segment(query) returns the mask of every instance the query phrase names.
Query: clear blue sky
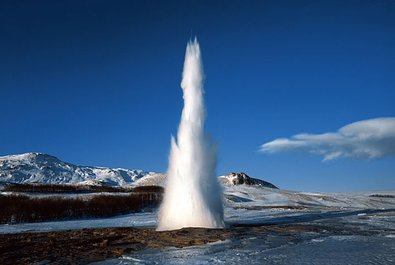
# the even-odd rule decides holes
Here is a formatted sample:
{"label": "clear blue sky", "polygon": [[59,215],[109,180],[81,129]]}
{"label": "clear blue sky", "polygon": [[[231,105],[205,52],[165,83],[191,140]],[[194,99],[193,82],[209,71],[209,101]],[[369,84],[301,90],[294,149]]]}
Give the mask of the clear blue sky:
{"label": "clear blue sky", "polygon": [[316,191],[395,189],[395,160],[392,155],[375,159],[341,158],[323,162],[322,157],[302,152],[268,154],[259,152],[260,145],[280,137],[288,137],[300,133],[317,134],[336,131],[343,126],[358,121],[381,117],[395,117],[395,1],[384,1],[85,1],[74,1],[1,1],[0,9],[0,155],[34,152],[48,153],[75,164],[133,168],[157,171],[166,171],[171,134],[176,133],[182,107],[181,75],[186,44],[189,39],[197,35],[201,45],[206,79],[205,87],[208,112],[207,129],[220,147],[218,174],[234,171],[244,171],[249,175],[267,180],[285,189]]}

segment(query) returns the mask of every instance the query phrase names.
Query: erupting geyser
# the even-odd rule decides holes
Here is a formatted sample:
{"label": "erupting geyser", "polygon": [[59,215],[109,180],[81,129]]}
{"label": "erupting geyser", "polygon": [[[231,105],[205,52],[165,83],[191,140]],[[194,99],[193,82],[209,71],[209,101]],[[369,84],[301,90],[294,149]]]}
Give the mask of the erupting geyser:
{"label": "erupting geyser", "polygon": [[203,72],[199,45],[196,39],[188,43],[186,51],[183,74],[181,85],[183,92],[184,106],[178,131],[177,142],[172,136],[166,187],[163,201],[159,211],[157,230],[173,230],[185,227],[196,227],[219,228],[224,226],[223,216],[222,193],[215,173],[217,153],[216,147],[204,131],[204,124],[206,115],[203,96]]}

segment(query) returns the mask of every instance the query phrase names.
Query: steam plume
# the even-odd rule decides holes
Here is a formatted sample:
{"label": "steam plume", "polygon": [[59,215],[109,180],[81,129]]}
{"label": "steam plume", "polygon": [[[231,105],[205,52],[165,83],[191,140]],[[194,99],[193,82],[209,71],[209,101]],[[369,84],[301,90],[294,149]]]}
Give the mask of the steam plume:
{"label": "steam plume", "polygon": [[179,229],[183,227],[199,227],[216,228],[224,226],[223,217],[223,208],[221,196],[221,190],[217,180],[215,172],[217,159],[217,152],[216,147],[211,141],[204,131],[204,124],[206,116],[203,95],[203,73],[199,43],[195,40],[188,43],[186,51],[183,74],[181,85],[183,92],[184,106],[178,131],[177,140],[172,137],[167,181],[163,202],[159,211],[158,230],[172,230]]}

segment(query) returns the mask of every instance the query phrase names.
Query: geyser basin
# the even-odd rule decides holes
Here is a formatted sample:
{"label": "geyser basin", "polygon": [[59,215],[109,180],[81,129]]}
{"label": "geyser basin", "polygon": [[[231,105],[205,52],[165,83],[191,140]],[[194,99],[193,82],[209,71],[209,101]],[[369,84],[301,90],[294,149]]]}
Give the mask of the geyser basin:
{"label": "geyser basin", "polygon": [[213,144],[204,130],[204,124],[206,116],[203,95],[203,73],[200,48],[196,38],[188,43],[186,51],[183,74],[181,85],[183,91],[184,105],[176,141],[172,136],[167,180],[163,202],[159,210],[157,230],[173,230],[185,227],[195,227],[218,228],[224,227],[223,214],[222,193],[215,173],[216,169],[217,155],[216,145]]}

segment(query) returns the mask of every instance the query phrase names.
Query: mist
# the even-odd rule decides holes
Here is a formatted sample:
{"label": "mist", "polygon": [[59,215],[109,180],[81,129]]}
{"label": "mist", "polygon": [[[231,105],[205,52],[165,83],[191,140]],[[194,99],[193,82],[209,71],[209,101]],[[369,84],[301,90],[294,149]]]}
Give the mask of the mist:
{"label": "mist", "polygon": [[206,113],[203,95],[204,95],[203,82],[204,77],[199,43],[196,38],[188,43],[186,51],[183,74],[181,85],[183,92],[184,106],[178,131],[177,138],[172,137],[167,178],[163,202],[159,210],[157,230],[173,230],[185,227],[196,227],[219,228],[224,226],[223,215],[222,192],[216,176],[217,154],[217,147],[205,132],[204,127]]}

